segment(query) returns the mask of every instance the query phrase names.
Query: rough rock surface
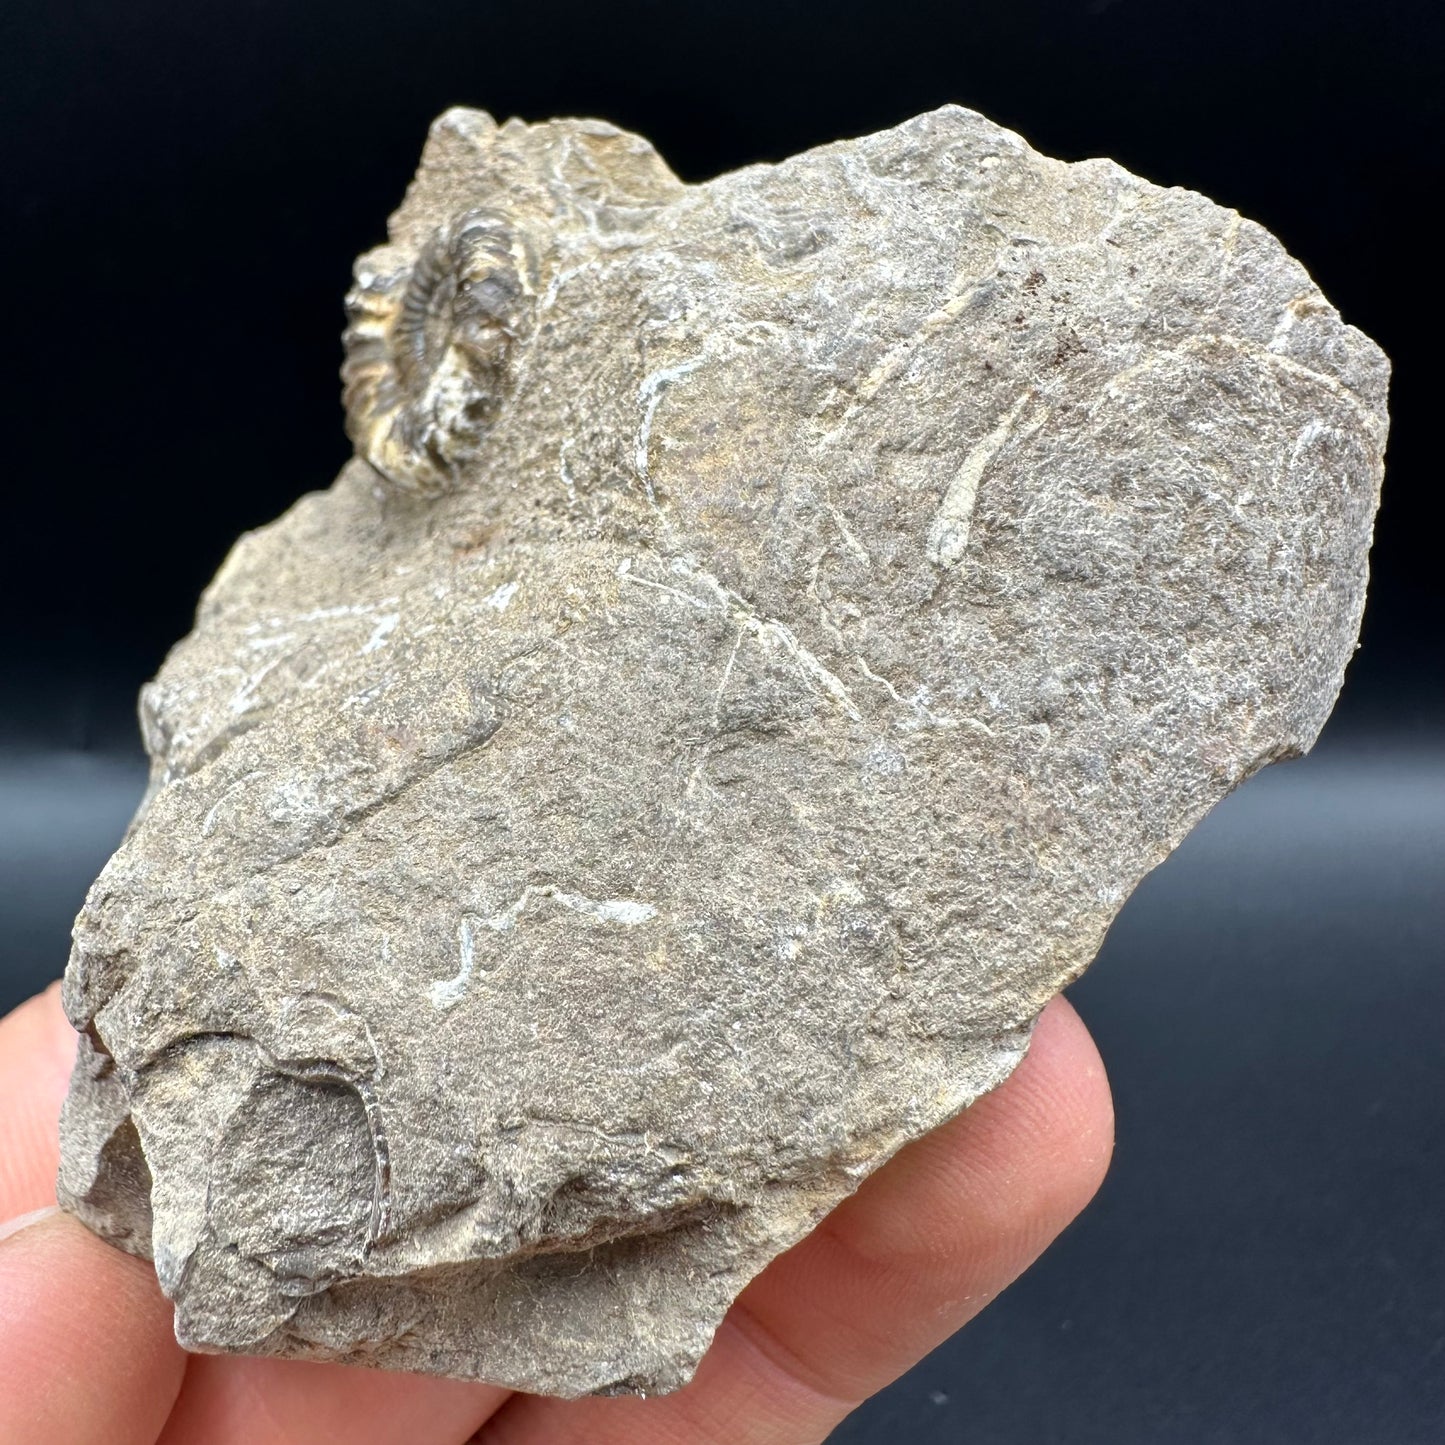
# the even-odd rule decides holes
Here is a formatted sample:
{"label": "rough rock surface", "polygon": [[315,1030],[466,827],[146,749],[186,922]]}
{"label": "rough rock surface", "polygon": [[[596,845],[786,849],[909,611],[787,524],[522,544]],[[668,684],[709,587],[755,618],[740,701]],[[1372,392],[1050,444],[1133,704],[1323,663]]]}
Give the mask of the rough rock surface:
{"label": "rough rock surface", "polygon": [[949,107],[887,132],[685,187],[644,141],[593,121],[522,125],[459,109],[440,118],[386,244],[358,262],[344,377],[356,458],[330,487],[237,544],[141,705],[154,779],[142,811],[79,916],[65,999],[84,1042],[64,1120],[63,1200],[94,1230],[153,1260],[189,1347],[355,1360],[564,1394],[676,1388],[741,1285],[904,1142],[948,1118],[1010,1073],[1042,1005],[1086,966],[1123,899],[1214,802],[1262,764],[1308,748],[1329,712],[1357,634],[1384,442],[1387,363],[1261,227],[1188,191],[1156,188],[1105,160],[1063,165],[970,111]]}

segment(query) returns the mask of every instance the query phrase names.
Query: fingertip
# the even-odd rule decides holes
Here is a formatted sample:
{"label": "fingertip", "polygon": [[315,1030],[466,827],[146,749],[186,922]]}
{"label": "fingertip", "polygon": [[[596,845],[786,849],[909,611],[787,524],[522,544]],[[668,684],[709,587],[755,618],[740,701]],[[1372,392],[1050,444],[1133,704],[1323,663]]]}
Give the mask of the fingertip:
{"label": "fingertip", "polygon": [[0,1020],[0,1051],[25,1053],[34,1067],[42,1068],[51,1076],[67,1080],[74,1056],[77,1035],[66,1017],[62,1003],[61,980],[55,980],[43,990],[27,999]]}
{"label": "fingertip", "polygon": [[1042,1011],[1024,1059],[1005,1082],[937,1129],[908,1145],[825,1220],[822,1228],[862,1256],[896,1267],[960,1269],[972,1277],[981,1261],[1000,1279],[999,1288],[1017,1273],[1092,1199],[1107,1170],[1113,1143],[1113,1109],[1105,1068],[1087,1028],[1069,1003],[1059,997]]}
{"label": "fingertip", "polygon": [[1114,1146],[1114,1108],[1106,1068],[1090,1032],[1072,1004],[1062,996],[1052,1000],[1039,1017],[1027,1055],[1012,1078],[994,1095],[987,1096],[975,1106],[983,1130],[1008,1135],[1008,1148],[1028,1147],[1041,1167],[1039,1181],[1047,1186],[1055,1202],[1055,1213],[1066,1222],[1083,1209],[1097,1192],[1108,1170]]}

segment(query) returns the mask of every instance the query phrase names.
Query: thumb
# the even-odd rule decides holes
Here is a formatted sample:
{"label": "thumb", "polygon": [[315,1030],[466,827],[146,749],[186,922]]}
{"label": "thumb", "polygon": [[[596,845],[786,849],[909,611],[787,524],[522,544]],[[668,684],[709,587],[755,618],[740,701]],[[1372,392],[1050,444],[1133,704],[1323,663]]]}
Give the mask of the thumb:
{"label": "thumb", "polygon": [[170,1412],[182,1382],[186,1358],[171,1334],[171,1312],[148,1265],[105,1244],[54,1207],[31,1212],[0,1225],[0,1445],[30,1445],[45,1440],[71,1445],[152,1445]]}
{"label": "thumb", "polygon": [[60,1008],[58,984],[0,1020],[0,1445],[33,1445],[44,1440],[79,1445],[153,1445],[180,1388],[185,1359],[172,1334],[169,1308],[148,1265],[106,1245],[55,1207],[59,1112],[75,1051],[75,1037]]}

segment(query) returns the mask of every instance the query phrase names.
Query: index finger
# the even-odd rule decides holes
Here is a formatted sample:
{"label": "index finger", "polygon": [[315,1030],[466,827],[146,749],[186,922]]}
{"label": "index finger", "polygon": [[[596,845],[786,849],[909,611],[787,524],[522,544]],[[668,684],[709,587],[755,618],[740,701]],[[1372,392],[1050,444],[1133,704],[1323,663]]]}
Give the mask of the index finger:
{"label": "index finger", "polygon": [[58,982],[0,1019],[0,1222],[56,1203],[55,1185],[59,1159],[57,1123],[75,1054],[76,1038],[60,1006],[60,987]]}

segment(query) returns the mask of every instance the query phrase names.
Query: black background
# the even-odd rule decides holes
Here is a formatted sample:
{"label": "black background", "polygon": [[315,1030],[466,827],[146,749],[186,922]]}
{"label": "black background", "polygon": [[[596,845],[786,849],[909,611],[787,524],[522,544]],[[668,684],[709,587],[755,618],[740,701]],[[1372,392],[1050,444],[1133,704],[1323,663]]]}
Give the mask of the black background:
{"label": "black background", "polygon": [[1104,1047],[1119,1101],[1120,1156],[1100,1200],[1034,1273],[970,1329],[845,1426],[838,1439],[997,1442],[1417,1442],[1445,1435],[1440,916],[1445,827],[1438,465],[1439,242],[1445,25],[1428,0],[1010,0],[1006,3],[476,3],[382,0],[5,0],[0,12],[0,252],[6,368],[0,573],[0,1008],[62,968],[69,919],[140,791],[132,696],[188,624],[195,598],[234,537],[330,479],[347,454],[338,399],[340,304],[354,254],[379,240],[435,113],[458,102],[509,115],[596,114],[648,135],[685,180],[885,126],[948,100],[974,106],[1065,160],[1105,154],[1154,181],[1199,189],[1273,229],[1351,322],[1378,339],[1395,361],[1389,460],[1363,644],[1324,742],[1309,760],[1267,773],[1227,803],[1131,900],[1076,1000]]}

